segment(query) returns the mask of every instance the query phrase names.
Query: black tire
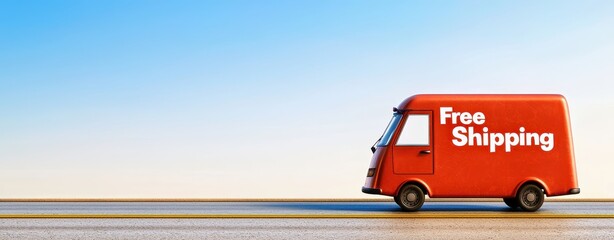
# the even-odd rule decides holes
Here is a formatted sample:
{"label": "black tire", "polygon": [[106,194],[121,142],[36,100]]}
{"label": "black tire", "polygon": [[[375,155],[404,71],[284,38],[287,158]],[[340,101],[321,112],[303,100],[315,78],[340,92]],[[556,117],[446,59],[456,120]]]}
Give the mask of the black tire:
{"label": "black tire", "polygon": [[398,199],[397,203],[403,211],[415,211],[419,210],[422,206],[425,200],[425,195],[421,188],[413,184],[409,184],[402,187],[397,196],[394,200]]}
{"label": "black tire", "polygon": [[532,212],[537,211],[543,204],[545,197],[543,191],[539,186],[532,184],[526,184],[520,188],[517,194],[516,199],[518,205],[522,210]]}
{"label": "black tire", "polygon": [[400,205],[400,200],[398,196],[399,195],[393,197],[393,198],[396,204],[399,205]]}
{"label": "black tire", "polygon": [[517,200],[515,199],[517,198],[503,198],[504,203],[509,207],[513,209],[517,209],[519,206],[519,204]]}

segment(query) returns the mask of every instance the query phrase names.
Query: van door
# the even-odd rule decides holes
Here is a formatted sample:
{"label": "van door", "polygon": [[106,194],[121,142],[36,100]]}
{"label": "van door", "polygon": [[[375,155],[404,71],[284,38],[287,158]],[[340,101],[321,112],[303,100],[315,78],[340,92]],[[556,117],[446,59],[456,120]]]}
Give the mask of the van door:
{"label": "van door", "polygon": [[433,146],[432,111],[408,111],[405,114],[400,132],[393,147],[393,169],[395,174],[433,174]]}

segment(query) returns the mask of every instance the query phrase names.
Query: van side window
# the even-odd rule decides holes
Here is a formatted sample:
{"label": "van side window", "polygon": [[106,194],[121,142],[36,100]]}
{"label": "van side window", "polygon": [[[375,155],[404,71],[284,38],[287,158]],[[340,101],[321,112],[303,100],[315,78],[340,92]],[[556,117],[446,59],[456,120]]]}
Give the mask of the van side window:
{"label": "van side window", "polygon": [[422,146],[426,146],[430,145],[429,122],[430,122],[428,114],[411,114],[408,115],[396,145],[405,145]]}

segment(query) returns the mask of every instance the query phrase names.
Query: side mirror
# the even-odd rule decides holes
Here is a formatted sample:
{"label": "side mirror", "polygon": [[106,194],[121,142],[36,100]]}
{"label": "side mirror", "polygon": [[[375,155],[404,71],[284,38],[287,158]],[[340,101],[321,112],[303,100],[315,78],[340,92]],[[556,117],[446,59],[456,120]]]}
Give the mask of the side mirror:
{"label": "side mirror", "polygon": [[379,142],[382,138],[381,136],[372,146],[372,147],[370,148],[372,152],[373,154],[376,150],[376,147],[375,147]]}

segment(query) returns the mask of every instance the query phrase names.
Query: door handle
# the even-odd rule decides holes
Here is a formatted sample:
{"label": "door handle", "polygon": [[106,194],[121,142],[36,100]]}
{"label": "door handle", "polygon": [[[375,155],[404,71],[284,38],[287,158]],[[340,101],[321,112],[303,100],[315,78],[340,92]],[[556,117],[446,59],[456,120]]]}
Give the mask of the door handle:
{"label": "door handle", "polygon": [[420,154],[429,154],[432,152],[429,150],[424,150],[420,151]]}

